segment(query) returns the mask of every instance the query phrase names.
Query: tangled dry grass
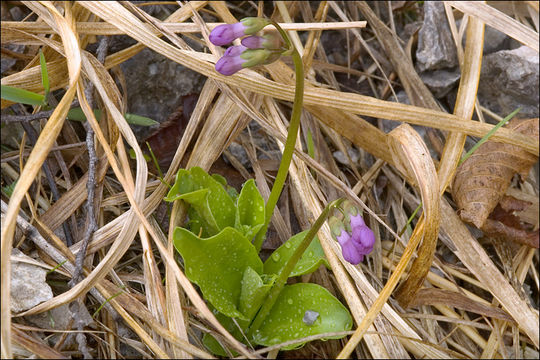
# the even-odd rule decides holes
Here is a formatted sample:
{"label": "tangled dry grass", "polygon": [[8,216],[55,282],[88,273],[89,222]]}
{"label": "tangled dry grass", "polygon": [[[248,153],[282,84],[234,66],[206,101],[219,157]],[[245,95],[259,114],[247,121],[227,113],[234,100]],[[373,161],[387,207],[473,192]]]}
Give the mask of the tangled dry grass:
{"label": "tangled dry grass", "polygon": [[[468,136],[483,137],[494,125],[472,119],[490,113],[477,103],[485,23],[538,51],[538,32],[483,2],[444,2],[448,18],[467,16],[463,29],[452,28],[460,59],[461,77],[454,113],[443,112],[412,66],[410,45],[403,48],[392,31],[365,2],[320,2],[313,13],[309,2],[274,2],[269,13],[262,2],[172,2],[178,9],[162,22],[144,13],[144,5],[125,2],[21,2],[36,15],[29,21],[2,21],[2,43],[27,45],[24,68],[1,79],[3,84],[43,93],[37,49],[44,49],[52,91],[65,90],[53,112],[40,126],[38,141],[30,147],[26,138],[18,139],[19,148],[2,154],[2,187],[18,181],[9,196],[2,194],[2,286],[2,358],[34,355],[45,358],[90,355],[101,359],[127,356],[122,347],[128,345],[142,357],[170,358],[211,357],[200,341],[200,331],[213,333],[244,358],[277,357],[280,346],[255,350],[237,341],[222,327],[177,263],[169,231],[184,220],[180,205],[174,204],[169,229],[163,229],[153,215],[168,189],[150,173],[141,148],[125,118],[126,100],[109,72],[147,47],[207,78],[164,181],[171,184],[183,160],[186,167],[199,166],[207,170],[254,119],[282,150],[287,130],[287,110],[294,97],[294,71],[283,61],[226,77],[213,70],[222,50],[208,42],[209,31],[220,22],[238,22],[234,14],[271,16],[285,26],[302,56],[307,74],[301,137],[315,139],[315,159],[308,156],[299,142],[290,170],[288,195],[274,217],[274,226],[281,240],[291,235],[291,221],[306,230],[329,201],[345,195],[363,208],[379,240],[368,262],[356,267],[344,261],[327,225],[318,234],[331,268],[318,270],[310,279],[325,286],[347,305],[355,321],[354,331],[342,340],[314,341],[302,349],[279,354],[284,357],[324,358],[355,356],[359,358],[457,358],[538,357],[538,250],[524,245],[496,244],[480,237],[460,219],[448,192]],[[65,117],[74,99],[78,100],[96,137],[95,203],[98,225],[88,246],[82,280],[66,286],[74,272],[80,242],[68,247],[55,231],[66,221],[85,229],[88,172],[88,152]],[[320,38],[327,29],[349,29],[352,41],[367,45],[361,20],[367,20],[367,28],[394,68],[392,77],[380,73],[377,66],[362,74],[327,61]],[[36,261],[46,269],[58,268],[51,276],[55,297],[19,314],[10,312],[10,277],[14,246],[28,254],[37,249]],[[25,318],[72,302],[94,313],[101,304],[107,304],[94,316],[95,328],[46,329],[30,325]],[[362,76],[383,93],[391,93],[397,82],[405,89],[413,106],[341,90],[333,71]],[[130,35],[138,43],[108,56],[101,62],[85,48],[99,36]],[[538,157],[539,143],[531,137],[502,127],[491,139],[520,147]],[[445,131],[444,151],[436,161],[421,136],[409,124]],[[374,161],[338,166],[331,155],[332,148],[346,152],[353,145]],[[533,170],[528,181],[513,186],[511,192],[538,206],[538,177]],[[54,202],[41,165],[54,154],[59,165],[56,179],[60,195]],[[272,178],[245,141],[258,187],[264,195]],[[387,134],[362,117],[401,121],[404,125]],[[96,101],[106,115],[97,123],[86,93],[91,83]],[[423,210],[403,234],[397,234],[420,202]],[[207,47],[209,52],[196,51],[183,40],[185,36]],[[126,144],[135,151],[135,162],[129,160]],[[529,7],[538,14],[538,2],[526,2]],[[524,285],[532,290],[533,300],[522,291]],[[310,31],[304,42],[298,31]],[[465,49],[461,45],[466,26],[467,38]],[[51,334],[60,334],[53,343],[47,341]],[[2,110],[13,104],[2,99]],[[233,161],[244,175],[250,173]],[[376,182],[384,177],[384,187]]]}

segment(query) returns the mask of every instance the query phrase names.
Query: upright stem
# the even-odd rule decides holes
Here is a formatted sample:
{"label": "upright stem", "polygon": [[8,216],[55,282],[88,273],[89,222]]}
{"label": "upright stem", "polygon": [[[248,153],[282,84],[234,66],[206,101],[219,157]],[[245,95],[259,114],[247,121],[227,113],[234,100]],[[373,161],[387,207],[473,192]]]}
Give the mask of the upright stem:
{"label": "upright stem", "polygon": [[305,251],[308,247],[320,228],[326,220],[331,209],[340,205],[344,199],[340,198],[332,202],[325,207],[322,212],[297,248],[284,266],[269,293],[267,297],[248,330],[248,335],[253,336],[255,332],[262,324],[277,300],[293,269]]}
{"label": "upright stem", "polygon": [[276,205],[281,194],[288,172],[289,167],[291,162],[298,133],[303,102],[304,82],[303,62],[298,52],[291,43],[285,31],[276,23],[272,21],[273,24],[287,43],[292,51],[292,56],[295,68],[296,82],[294,102],[286,141],[281,161],[275,181],[265,208],[265,223],[258,233],[254,241],[255,248],[260,251],[262,244]]}

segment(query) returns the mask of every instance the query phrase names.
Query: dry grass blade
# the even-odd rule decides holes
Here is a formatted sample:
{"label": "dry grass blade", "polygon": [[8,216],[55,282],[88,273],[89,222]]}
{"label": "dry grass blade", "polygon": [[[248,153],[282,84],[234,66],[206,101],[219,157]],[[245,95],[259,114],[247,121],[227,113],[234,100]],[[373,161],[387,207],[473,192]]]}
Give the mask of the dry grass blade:
{"label": "dry grass blade", "polygon": [[482,2],[477,2],[467,1],[463,2],[459,1],[446,1],[447,3],[466,14],[476,17],[490,26],[500,31],[517,40],[523,44],[539,52],[539,33],[529,28],[496,9]]}
{"label": "dry grass blade", "polygon": [[[504,6],[447,1],[445,7],[459,57],[460,82],[456,97],[433,95],[415,69],[412,50],[418,36],[411,36],[405,52],[401,39],[410,33],[401,29],[422,13],[422,2],[322,2],[318,5],[299,2],[220,2],[196,1],[167,3],[89,2],[61,3],[25,1],[8,3],[35,14],[21,21],[2,22],[2,45],[25,45],[24,54],[13,50],[1,52],[16,60],[1,83],[43,94],[38,45],[46,56],[52,98],[67,91],[49,122],[40,121],[41,139],[34,149],[16,135],[15,146],[2,154],[2,171],[11,194],[9,207],[2,200],[2,295],[7,295],[2,303],[2,358],[19,355],[21,344],[39,357],[59,357],[71,354],[68,334],[76,332],[65,330],[53,349],[29,337],[42,336],[37,329],[19,325],[26,317],[74,300],[91,307],[102,303],[95,322],[103,331],[82,332],[102,357],[124,355],[124,343],[148,358],[211,358],[197,331],[211,332],[227,351],[240,353],[239,358],[256,358],[270,350],[268,357],[290,357],[427,358],[535,358],[538,348],[538,311],[532,308],[538,288],[538,251],[527,247],[495,247],[501,263],[458,216],[444,194],[454,178],[467,136],[481,137],[494,128],[482,116],[499,117],[479,104],[477,98],[483,45],[484,21],[537,50],[538,2],[510,3]],[[294,95],[294,74],[289,57],[226,77],[215,71],[215,63],[224,50],[208,42],[209,31],[220,24],[237,22],[236,16],[269,16],[268,9],[273,8],[272,19],[281,22],[304,57],[306,80],[302,124],[288,178],[289,186],[282,196],[272,222],[282,241],[298,230],[308,228],[328,201],[345,195],[359,207],[377,239],[373,251],[362,265],[352,265],[343,259],[342,250],[325,223],[317,234],[331,269],[323,267],[297,281],[319,283],[338,298],[349,310],[357,328],[339,335],[352,337],[311,344],[279,355],[281,343],[261,350],[237,340],[218,320],[194,283],[185,276],[171,237],[176,226],[185,226],[187,208],[179,201],[173,207],[167,235],[161,228],[163,198],[179,168],[196,166],[223,175],[234,188],[254,171],[260,193],[271,183],[270,166],[258,157],[273,140],[282,151],[287,132],[287,118]],[[168,58],[163,62],[192,70],[198,86],[204,81],[195,109],[187,124],[163,182],[151,181],[141,149],[124,117],[128,96],[136,91],[126,85],[121,69],[130,68],[142,49]],[[59,296],[13,316],[9,310],[9,281],[11,239],[17,237],[20,250],[37,249],[38,261],[30,261],[49,269],[62,262],[62,270],[50,275],[53,280],[72,276],[80,242],[68,248],[55,232],[71,216],[74,238],[79,238],[87,178],[85,146],[73,147],[80,142],[80,125],[62,120],[75,91],[97,138],[98,158],[96,207],[100,228],[93,234],[87,253],[93,260],[83,269],[86,279],[68,292],[57,283],[50,284]],[[519,221],[538,227],[536,174],[521,172],[530,178],[509,189],[507,194],[536,205],[511,209]],[[536,136],[511,127],[499,129],[491,139],[501,145],[521,149],[525,158],[537,159],[540,147]],[[89,52],[96,35],[130,37],[138,43],[109,55],[101,65]],[[53,203],[39,170],[52,145],[66,169],[52,169],[61,193]],[[80,75],[95,84],[103,117],[98,125],[83,94],[84,84]],[[432,143],[436,149],[429,149],[408,124],[443,130],[446,142]],[[387,101],[393,86],[401,86],[413,105]],[[245,164],[229,145],[233,141],[245,147],[252,169]],[[16,217],[17,235],[6,236],[5,212]],[[425,210],[411,229],[407,219],[421,199]],[[239,174],[215,159],[233,154]],[[121,339],[119,320],[135,333],[135,339]],[[280,241],[273,233],[263,249],[265,253]],[[402,125],[386,135],[387,120],[399,121]],[[241,133],[253,119],[263,130],[246,129],[251,139]],[[135,152],[135,161],[128,160],[124,139]],[[456,30],[454,15],[464,13],[461,27]],[[346,41],[346,48],[335,50],[333,40]],[[345,154],[347,165],[332,152],[338,150]],[[122,83],[122,96],[109,72]],[[370,29],[361,33],[352,27],[364,27],[367,19]],[[451,115],[441,109],[455,101]],[[439,163],[430,156],[434,150],[441,154]],[[358,95],[369,88],[375,96]],[[33,216],[21,226],[25,212]],[[466,30],[466,50],[460,46]],[[480,121],[472,121],[475,106]],[[527,286],[532,287],[533,299],[529,298]],[[2,109],[12,104],[2,99]],[[18,188],[10,184],[19,177]],[[309,154],[302,151],[305,140]],[[403,237],[395,232],[404,227]]]}
{"label": "dry grass blade", "polygon": [[[138,20],[130,15],[123,16],[120,12],[122,7],[113,2],[102,3],[98,5],[90,2],[80,3],[105,20],[122,29],[126,33],[155,51],[179,63],[204,75],[218,80],[229,85],[292,102],[294,95],[294,87],[274,82],[267,79],[253,71],[246,70],[232,76],[224,76],[215,72],[211,61],[216,61],[213,55],[178,49],[162,41],[150,33],[145,33],[143,24]],[[453,131],[479,137],[483,136],[494,127],[488,124],[471,121],[457,121],[457,116],[438,111],[376,99],[371,97],[319,88],[306,88],[304,99],[305,105],[315,105],[343,110],[356,114],[406,122],[449,131]],[[492,139],[520,146],[535,154],[539,152],[539,146],[537,142],[524,135],[504,129],[499,129]],[[4,78],[2,84],[9,84],[8,79]]]}
{"label": "dry grass blade", "polygon": [[[83,64],[86,73],[94,84],[102,99],[128,142],[135,150],[137,157],[137,173],[135,185],[129,181],[130,176],[123,174],[85,98],[83,88],[79,83],[78,94],[80,103],[96,134],[107,155],[109,162],[126,191],[132,205],[143,201],[145,191],[147,172],[146,163],[135,138],[128,124],[109,97],[109,91],[104,88],[101,79],[109,76],[97,60],[90,61],[86,55],[83,55]],[[72,300],[89,289],[109,272],[129,247],[137,231],[138,220],[135,212],[130,211],[126,222],[119,235],[106,255],[91,273],[91,274],[68,291],[27,311],[24,315],[42,312]],[[100,77],[96,71],[100,71]]]}
{"label": "dry grass blade", "polygon": [[[12,358],[11,345],[10,285],[10,276],[11,272],[10,261],[10,256],[15,225],[22,199],[39,171],[61,129],[71,103],[74,97],[81,67],[81,60],[76,36],[70,24],[50,3],[43,3],[48,8],[43,10],[53,19],[49,19],[51,26],[58,27],[58,31],[62,39],[68,64],[70,86],[46,124],[39,137],[28,159],[10,199],[8,210],[2,227],[1,242],[1,267],[2,271],[1,276],[2,298],[4,299],[1,306],[2,318],[1,345],[3,358]],[[69,4],[66,8],[66,12],[69,13]]]}
{"label": "dry grass blade", "polygon": [[[473,114],[479,82],[481,69],[483,46],[484,24],[477,19],[473,18],[469,20],[467,31],[467,42],[463,58],[460,62],[462,72],[454,110],[454,114],[461,120],[467,120],[471,119]],[[438,171],[441,193],[443,193],[453,178],[454,173],[461,156],[465,142],[466,136],[461,133],[453,132],[448,135],[440,162]]]}
{"label": "dry grass blade", "polygon": [[429,271],[432,263],[438,237],[440,218],[439,183],[435,168],[428,149],[417,132],[405,123],[392,131],[389,137],[389,142],[392,149],[396,167],[409,177],[414,179],[420,189],[423,207],[424,230],[421,235],[423,239],[422,244],[417,252],[418,257],[413,262],[408,279],[403,283],[396,293],[396,297],[402,306],[407,307],[416,295]]}
{"label": "dry grass blade", "polygon": [[421,190],[424,209],[424,215],[433,221],[433,225],[425,226],[425,222],[418,223],[394,272],[360,324],[351,338],[339,354],[338,358],[347,358],[352,352],[366,332],[368,327],[379,313],[392,293],[412,256],[414,250],[424,236],[424,243],[419,252],[419,256],[415,262],[418,272],[412,279],[407,288],[413,292],[417,291],[427,273],[431,264],[433,253],[437,238],[440,218],[438,181],[433,163],[425,146],[412,129],[408,130],[406,124],[396,129],[394,135],[389,136],[389,142],[392,149],[396,163],[400,164],[405,175],[411,172],[406,170],[410,167]]}
{"label": "dry grass blade", "polygon": [[[366,313],[365,308],[361,301],[343,267],[342,263],[345,260],[340,260],[331,244],[335,243],[330,234],[330,229],[326,223],[321,229],[318,234],[321,244],[342,292],[347,302],[356,322],[360,324]],[[307,213],[309,223],[313,223],[317,216],[323,210],[319,199],[312,187],[315,183],[304,163],[293,158],[290,170],[290,175],[295,188],[302,200],[302,203]],[[366,342],[373,356],[377,358],[386,358],[388,354],[378,334],[371,334],[366,336]],[[272,118],[274,121],[274,126],[278,127],[283,136],[286,130],[282,122],[278,119]],[[370,331],[374,331],[375,327],[369,326]]]}
{"label": "dry grass blade", "polygon": [[32,353],[44,359],[69,359],[69,358],[35,338],[27,334],[16,326],[14,323],[12,326],[13,341],[18,344],[22,346],[28,350]]}
{"label": "dry grass blade", "polygon": [[416,226],[410,240],[407,245],[399,262],[396,267],[396,269],[392,275],[388,280],[369,310],[345,346],[340,353],[337,358],[341,359],[348,358],[363,337],[367,330],[381,310],[391,295],[401,277],[404,273],[409,262],[412,259],[414,251],[420,242],[423,231],[423,226]]}
{"label": "dry grass blade", "polygon": [[[306,23],[280,23],[279,25],[285,30],[303,31],[326,30],[333,30],[357,28],[362,28],[366,26],[367,21],[350,21],[345,23],[328,22]],[[35,34],[49,34],[55,31],[48,25],[35,22],[18,22],[6,21],[2,23],[3,31],[6,31],[6,37],[1,41],[6,42],[13,42],[14,38],[10,38],[16,33],[12,32],[8,33],[9,30],[17,30]],[[76,27],[78,34],[95,35],[120,35],[124,33],[112,24],[91,22],[77,22]],[[163,23],[163,27],[169,31],[176,33],[196,33],[200,32],[200,28],[197,24],[191,23],[169,23]],[[145,25],[146,31],[152,32],[157,35],[161,33],[156,31],[149,25]],[[206,23],[210,30],[224,23]],[[191,5],[196,6],[192,0]]]}
{"label": "dry grass blade", "polygon": [[455,253],[468,269],[475,275],[478,280],[484,284],[505,309],[509,313],[528,336],[537,348],[539,345],[538,313],[529,307],[525,301],[520,297],[493,263],[486,252],[470,234],[468,230],[461,221],[447,201],[443,199],[441,205],[443,217],[443,230],[451,239],[457,249]]}

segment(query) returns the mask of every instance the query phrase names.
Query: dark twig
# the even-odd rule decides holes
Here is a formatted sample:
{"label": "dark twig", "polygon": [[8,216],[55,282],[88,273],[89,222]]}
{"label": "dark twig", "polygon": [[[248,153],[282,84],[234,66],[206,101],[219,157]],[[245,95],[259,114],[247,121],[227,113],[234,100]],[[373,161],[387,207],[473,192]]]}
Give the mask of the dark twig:
{"label": "dark twig", "polygon": [[[55,109],[50,110],[42,111],[35,114],[21,115],[2,115],[1,120],[1,124],[7,124],[21,122],[26,122],[49,118],[51,116]],[[74,100],[70,106],[70,108],[79,106],[78,100]]]}
{"label": "dark twig", "polygon": [[[75,263],[75,270],[72,279],[69,284],[73,287],[81,280],[83,269],[83,265],[90,239],[98,228],[95,213],[94,206],[96,183],[96,171],[98,159],[95,148],[94,136],[94,132],[88,120],[85,124],[86,133],[86,144],[88,149],[89,161],[87,187],[87,198],[86,207],[88,224],[82,242],[81,248],[77,255]],[[82,332],[84,325],[80,311],[81,307],[84,306],[82,298],[71,304],[75,317],[75,321],[77,328],[81,332],[77,335],[76,339],[79,345],[79,349],[83,354],[84,358],[91,358],[86,341],[86,338]],[[104,62],[107,50],[108,42],[108,37],[102,36],[97,51],[97,59],[102,63]],[[93,94],[94,88],[93,83],[89,82],[85,88],[85,96],[90,107],[93,108]]]}
{"label": "dark twig", "polygon": [[[85,124],[85,128],[87,132],[86,139],[86,145],[88,149],[89,157],[89,162],[87,186],[87,193],[88,193],[86,205],[88,224],[85,234],[82,240],[83,242],[80,251],[77,253],[75,273],[71,282],[74,285],[79,282],[81,277],[84,259],[86,256],[87,247],[90,239],[97,227],[97,223],[95,217],[94,202],[96,183],[96,170],[98,158],[95,149],[94,136],[94,132],[88,121]],[[108,44],[108,38],[104,36],[100,39],[100,43],[97,50],[97,58],[102,64],[104,61]],[[93,94],[94,86],[90,81],[85,88],[85,96],[90,107],[93,108]]]}

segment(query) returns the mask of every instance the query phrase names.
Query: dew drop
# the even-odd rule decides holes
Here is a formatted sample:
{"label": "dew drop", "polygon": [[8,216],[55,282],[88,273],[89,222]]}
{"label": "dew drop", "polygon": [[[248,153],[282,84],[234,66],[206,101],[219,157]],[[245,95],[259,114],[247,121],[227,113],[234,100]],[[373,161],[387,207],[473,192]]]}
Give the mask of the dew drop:
{"label": "dew drop", "polygon": [[286,248],[289,249],[291,248],[291,244],[288,242],[286,242],[285,245]]}
{"label": "dew drop", "polygon": [[274,253],[272,256],[272,259],[276,262],[280,260],[280,255],[278,253]]}
{"label": "dew drop", "polygon": [[289,298],[287,301],[289,305],[292,305],[293,304],[293,300]]}
{"label": "dew drop", "polygon": [[311,251],[308,253],[309,257],[313,257],[313,252]]}

